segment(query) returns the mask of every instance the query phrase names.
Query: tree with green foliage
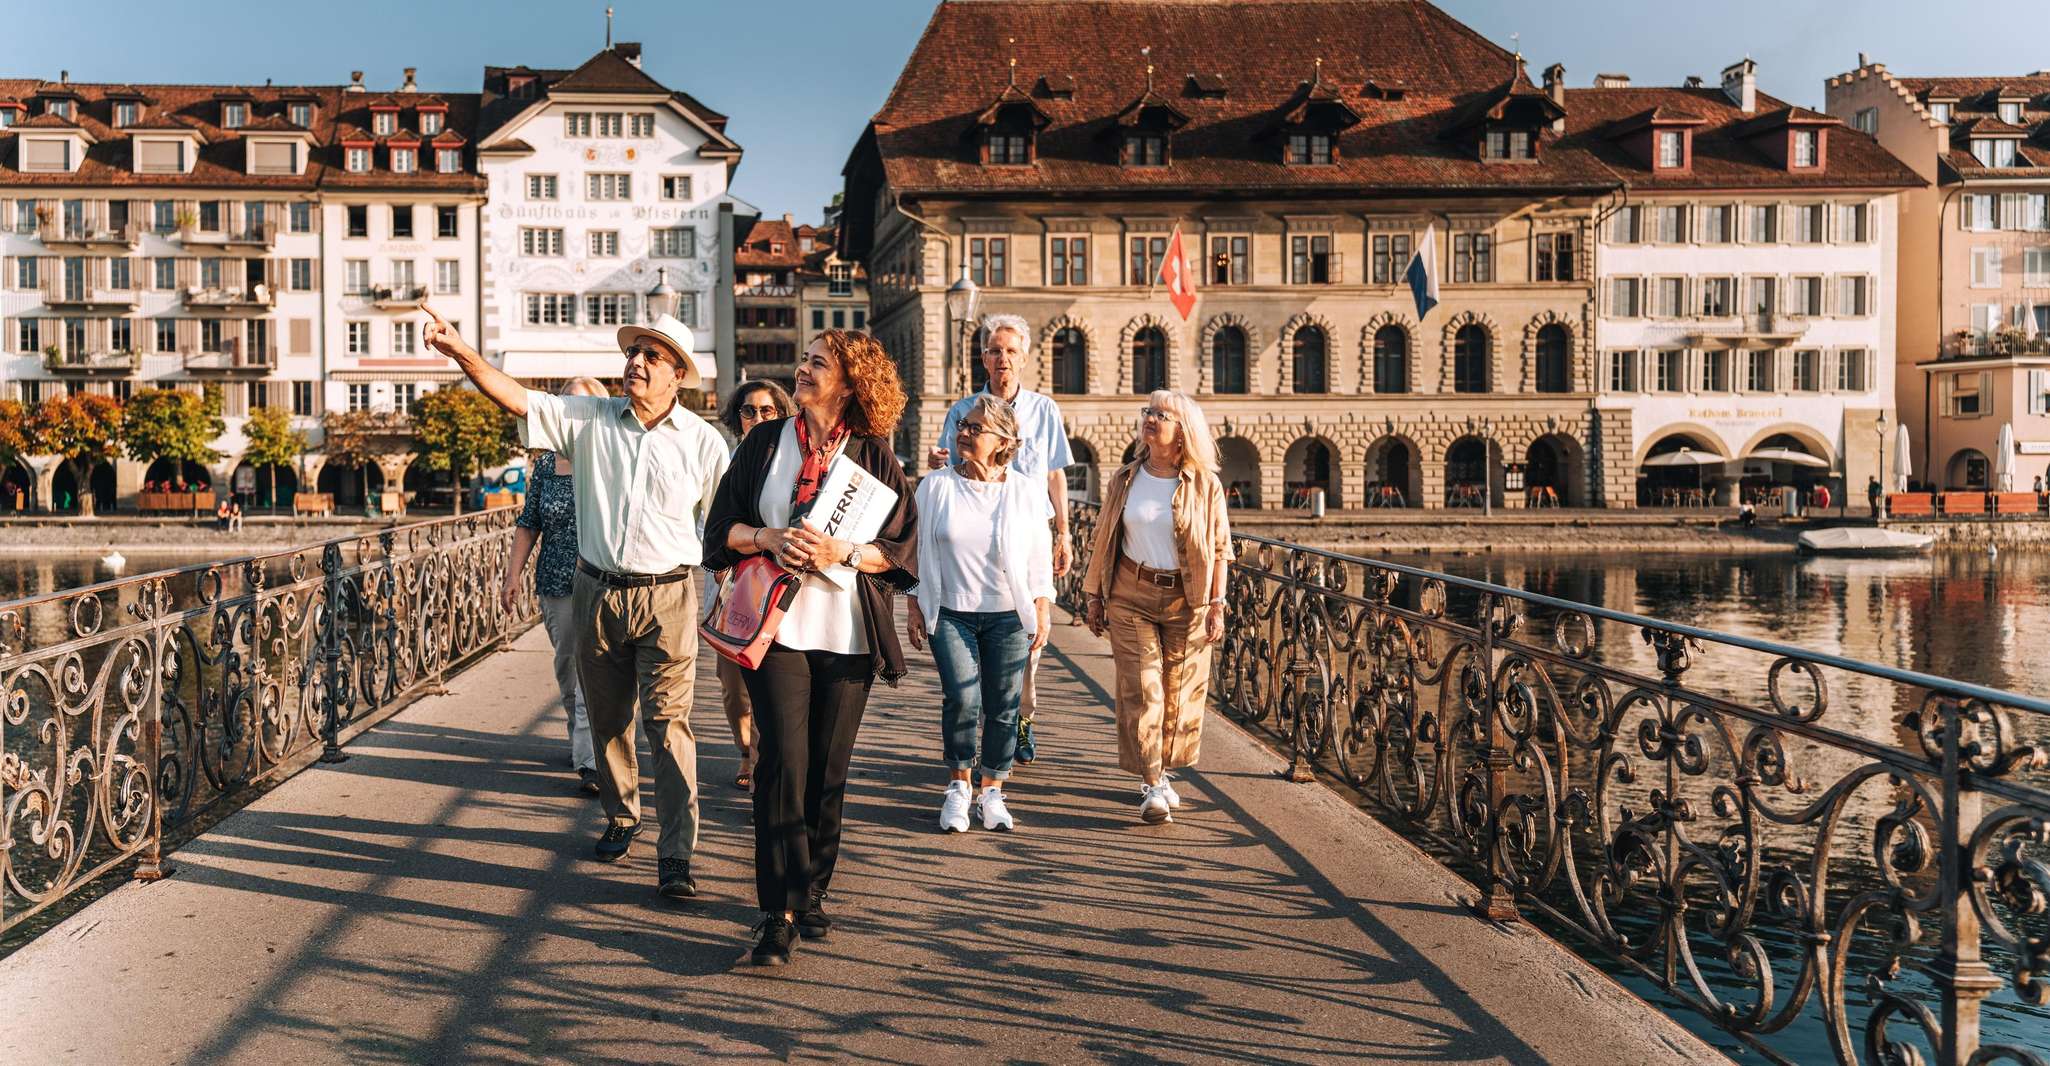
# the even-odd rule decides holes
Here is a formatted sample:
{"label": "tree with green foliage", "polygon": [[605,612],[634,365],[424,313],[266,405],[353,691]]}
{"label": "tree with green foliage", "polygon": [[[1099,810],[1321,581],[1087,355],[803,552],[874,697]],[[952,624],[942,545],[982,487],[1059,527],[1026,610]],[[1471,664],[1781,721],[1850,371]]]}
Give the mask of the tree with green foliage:
{"label": "tree with green foliage", "polygon": [[367,411],[329,412],[323,420],[323,448],[330,464],[358,468],[366,514],[374,512],[368,492],[368,466],[393,453],[394,445],[399,442],[397,417],[389,413]]}
{"label": "tree with green foliage", "polygon": [[278,502],[275,474],[278,466],[290,466],[309,446],[305,433],[293,427],[290,413],[282,408],[264,407],[251,412],[242,431],[248,443],[245,459],[268,474],[270,509],[275,514]]}
{"label": "tree with green foliage", "polygon": [[222,454],[211,446],[226,432],[221,392],[210,386],[200,395],[183,389],[150,388],[135,392],[125,404],[123,439],[128,457],[147,466],[163,458],[179,462],[181,473],[185,462],[208,465],[220,459]]}
{"label": "tree with green foliage", "polygon": [[80,516],[93,517],[97,500],[91,491],[91,472],[98,463],[117,458],[123,436],[123,405],[109,396],[81,393],[47,398],[25,420],[28,454],[60,455],[78,485]]}
{"label": "tree with green foliage", "polygon": [[413,431],[422,459],[429,469],[454,472],[456,513],[461,514],[466,480],[486,467],[506,462],[515,439],[516,425],[492,400],[473,388],[449,387],[429,392],[414,403]]}

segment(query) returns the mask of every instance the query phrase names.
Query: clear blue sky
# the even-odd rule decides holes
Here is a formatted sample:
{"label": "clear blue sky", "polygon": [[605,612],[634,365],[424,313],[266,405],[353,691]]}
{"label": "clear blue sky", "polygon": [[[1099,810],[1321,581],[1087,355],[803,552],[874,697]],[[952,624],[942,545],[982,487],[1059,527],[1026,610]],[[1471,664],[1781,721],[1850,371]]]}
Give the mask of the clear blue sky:
{"label": "clear blue sky", "polygon": [[[437,91],[476,91],[485,63],[573,66],[603,46],[605,0],[358,0],[345,4],[279,0],[253,5],[189,0],[20,0],[0,27],[0,74],[118,82],[343,83],[358,68],[373,88],[396,88],[405,66],[417,66],[422,87]],[[1825,77],[1851,69],[1861,49],[1901,74],[2019,74],[2050,67],[2050,50],[2043,43],[2044,0],[1971,0],[1968,20],[1919,0],[1728,0],[1682,5],[1658,0],[1439,0],[1441,7],[1506,46],[1516,32],[1534,72],[1555,60],[1566,64],[1570,85],[1585,85],[1597,71],[1627,73],[1640,83],[1676,84],[1689,73],[1713,80],[1720,68],[1748,54],[1757,61],[1763,90],[1798,103],[1820,106]],[[868,117],[878,108],[933,9],[928,0],[614,0],[616,38],[643,42],[649,73],[732,116],[729,131],[746,149],[734,191],[766,211],[812,221],[840,183],[839,170]]]}

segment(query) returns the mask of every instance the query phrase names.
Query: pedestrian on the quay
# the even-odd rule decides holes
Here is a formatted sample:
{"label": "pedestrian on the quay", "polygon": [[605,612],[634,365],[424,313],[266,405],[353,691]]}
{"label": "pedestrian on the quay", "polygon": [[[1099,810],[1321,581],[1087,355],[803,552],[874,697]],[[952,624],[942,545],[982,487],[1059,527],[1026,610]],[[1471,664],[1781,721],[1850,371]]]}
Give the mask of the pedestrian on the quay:
{"label": "pedestrian on the quay", "polygon": [[[518,519],[500,592],[502,606],[510,610],[520,591],[522,577],[538,543],[534,583],[543,623],[553,648],[553,669],[564,711],[570,744],[569,763],[579,777],[581,791],[594,797],[601,793],[587,706],[577,678],[577,632],[573,599],[577,554],[573,464],[566,455],[541,450],[532,457],[526,497]],[[562,387],[561,396],[606,397],[609,391],[593,377],[576,377]]]}
{"label": "pedestrian on the quay", "polygon": [[243,529],[244,515],[243,508],[239,498],[231,496],[228,500],[228,532],[233,533],[241,533]]}
{"label": "pedestrian on the quay", "polygon": [[1868,508],[1875,519],[1881,516],[1881,503],[1883,490],[1879,480],[1876,476],[1869,479],[1866,491],[1868,498]]}
{"label": "pedestrian on the quay", "polygon": [[[1042,483],[1009,468],[1021,441],[1013,406],[987,394],[974,397],[952,441],[959,463],[928,475],[919,483],[917,497],[923,529],[918,545],[920,579],[905,622],[911,646],[923,649],[929,638],[943,689],[942,732],[944,761],[951,775],[942,797],[939,820],[943,832],[966,832],[972,810],[987,831],[1014,829],[1003,789],[1017,755],[1019,702],[1030,659],[1049,639],[1054,586],[1050,505]],[[971,770],[977,763],[977,727],[981,728],[979,792],[972,789]]]}
{"label": "pedestrian on the quay", "polygon": [[[756,759],[754,722],[741,667],[725,657],[717,657],[717,673],[720,683],[723,709],[735,742],[740,750],[740,768],[734,783],[737,788],[751,790],[753,786],[753,769]],[[736,449],[754,427],[764,422],[787,418],[797,411],[788,393],[773,380],[753,380],[738,386],[729,398],[721,420],[734,435]]]}
{"label": "pedestrian on the quay", "polygon": [[[928,468],[936,471],[959,459],[950,451],[958,426],[978,397],[992,397],[1011,406],[1020,431],[1019,447],[1008,465],[1023,478],[1044,482],[1052,514],[1051,525],[1054,577],[1066,576],[1072,557],[1066,470],[1074,458],[1058,404],[1049,396],[1023,388],[1023,377],[1030,352],[1031,328],[1024,318],[1002,313],[984,319],[981,358],[988,377],[983,391],[955,401],[943,420],[937,445],[928,455]],[[1043,649],[1034,648],[1025,672],[1020,700],[1020,735],[1017,761],[1030,764],[1036,757],[1037,672]]]}
{"label": "pedestrian on the quay", "polygon": [[1183,392],[1159,389],[1142,409],[1138,455],[1109,479],[1083,586],[1089,627],[1099,635],[1109,634],[1117,677],[1116,708],[1120,768],[1142,778],[1140,817],[1148,823],[1170,822],[1181,801],[1168,772],[1197,762],[1213,647],[1224,635],[1226,586],[1232,546],[1215,445],[1200,407]]}
{"label": "pedestrian on the quay", "polygon": [[696,744],[690,725],[699,619],[696,573],[704,552],[697,530],[729,458],[717,430],[678,403],[678,389],[699,387],[703,380],[689,327],[665,314],[650,327],[623,326],[616,335],[625,359],[622,397],[559,397],[526,388],[487,362],[445,321],[423,303],[430,320],[422,335],[431,346],[454,359],[478,389],[523,423],[526,446],[570,455],[578,551],[570,622],[578,634],[577,671],[592,733],[606,826],[594,849],[595,858],[610,862],[625,856],[642,827],[637,756],[631,729],[637,706],[655,759],[658,889],[667,898],[695,896],[691,865],[698,835]]}
{"label": "pedestrian on the quay", "polygon": [[[756,889],[763,916],[751,957],[758,966],[789,963],[795,936],[824,937],[832,924],[823,907],[838,856],[849,762],[870,689],[877,676],[894,685],[906,670],[892,615],[894,594],[916,585],[916,504],[890,440],[907,402],[894,365],[881,345],[864,332],[828,329],[812,342],[795,370],[797,416],[759,424],[742,443],[719,489],[706,525],[707,567],[728,570],[749,555],[768,553],[785,568],[806,574],[759,668],[742,671],[754,713],[758,752],[754,776]],[[897,495],[874,540],[856,544],[820,533],[807,518],[833,462],[843,456]],[[837,565],[854,570],[844,585],[816,572]]]}

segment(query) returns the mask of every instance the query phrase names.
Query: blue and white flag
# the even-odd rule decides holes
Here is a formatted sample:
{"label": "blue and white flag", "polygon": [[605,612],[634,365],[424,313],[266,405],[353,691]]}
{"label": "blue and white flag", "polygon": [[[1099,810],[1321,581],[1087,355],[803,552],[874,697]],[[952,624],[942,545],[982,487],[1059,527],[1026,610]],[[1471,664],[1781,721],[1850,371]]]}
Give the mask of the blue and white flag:
{"label": "blue and white flag", "polygon": [[1411,288],[1416,304],[1418,321],[1422,321],[1430,309],[1439,303],[1438,280],[1435,264],[1435,226],[1428,226],[1405,273],[1405,278]]}

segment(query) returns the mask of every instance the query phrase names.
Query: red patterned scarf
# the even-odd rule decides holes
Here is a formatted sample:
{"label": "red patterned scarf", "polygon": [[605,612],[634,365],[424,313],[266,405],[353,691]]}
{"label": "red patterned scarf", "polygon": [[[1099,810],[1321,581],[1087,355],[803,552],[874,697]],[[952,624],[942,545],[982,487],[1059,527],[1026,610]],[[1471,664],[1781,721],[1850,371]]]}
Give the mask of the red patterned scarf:
{"label": "red patterned scarf", "polygon": [[793,526],[807,513],[818,494],[835,450],[850,436],[844,420],[835,426],[816,447],[812,444],[806,418],[800,413],[796,418],[796,437],[803,459],[793,490],[793,505],[790,522]]}

